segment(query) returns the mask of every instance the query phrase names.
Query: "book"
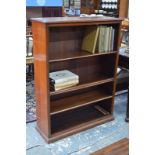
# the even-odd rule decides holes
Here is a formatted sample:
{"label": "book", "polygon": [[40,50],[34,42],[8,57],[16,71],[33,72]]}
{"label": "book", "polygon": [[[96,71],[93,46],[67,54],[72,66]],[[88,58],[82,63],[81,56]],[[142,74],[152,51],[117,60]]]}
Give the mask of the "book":
{"label": "book", "polygon": [[55,84],[54,85],[51,81],[51,85],[53,85],[55,87],[63,87],[73,84],[78,84],[79,82],[79,80],[71,80],[66,82]]}
{"label": "book", "polygon": [[82,50],[85,50],[92,53],[95,53],[96,45],[99,32],[99,27],[97,26],[90,26],[86,29],[82,43]]}
{"label": "book", "polygon": [[106,27],[108,26],[100,26],[99,31],[99,33],[97,43],[96,48],[99,53],[104,52],[106,52],[113,51],[114,47],[113,48],[114,42],[114,38],[115,30],[112,26]]}
{"label": "book", "polygon": [[115,29],[113,27],[112,31],[112,35],[111,46],[111,51],[115,50],[114,49],[114,45],[115,33]]}
{"label": "book", "polygon": [[103,47],[104,45],[104,51],[107,52],[109,51],[109,43],[110,31],[110,27],[106,27],[105,32],[105,39]]}
{"label": "book", "polygon": [[111,27],[109,27],[109,32],[108,45],[108,50],[106,51],[111,51],[112,49],[112,32],[113,28]]}
{"label": "book", "polygon": [[78,85],[76,84],[70,84],[70,85],[62,87],[54,87],[52,86],[54,89],[56,91],[68,88]]}
{"label": "book", "polygon": [[71,81],[72,80],[79,80],[79,76],[67,70],[60,70],[62,71],[58,71],[49,73],[49,77],[50,77],[52,83],[54,84],[58,84]]}
{"label": "book", "polygon": [[105,32],[106,26],[100,26],[99,28],[99,32],[97,44],[96,48],[97,46],[97,50],[100,54],[100,52],[104,52],[104,46],[105,36]]}

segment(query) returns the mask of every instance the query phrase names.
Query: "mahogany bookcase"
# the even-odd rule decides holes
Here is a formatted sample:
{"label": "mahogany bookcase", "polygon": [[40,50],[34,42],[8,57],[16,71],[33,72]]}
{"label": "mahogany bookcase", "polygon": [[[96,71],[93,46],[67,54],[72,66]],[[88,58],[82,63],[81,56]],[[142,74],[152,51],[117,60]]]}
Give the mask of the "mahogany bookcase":
{"label": "mahogany bookcase", "polygon": [[[32,18],[32,31],[34,43],[34,71],[35,85],[36,105],[37,125],[37,129],[46,141],[49,143],[73,134],[104,123],[113,120],[114,101],[116,85],[116,78],[118,62],[118,52],[120,41],[120,36],[121,18],[104,17],[52,17],[48,18]],[[104,25],[111,26],[115,29],[114,50],[107,53],[98,53],[97,51],[93,54],[82,50],[81,48],[85,30],[90,26],[97,26]],[[55,91],[50,88],[49,79],[49,73],[54,71],[63,70],[65,69],[69,70],[72,72],[79,75],[79,84],[76,86],[68,88],[63,90]],[[107,112],[106,116],[102,111],[95,108],[97,104]]]}

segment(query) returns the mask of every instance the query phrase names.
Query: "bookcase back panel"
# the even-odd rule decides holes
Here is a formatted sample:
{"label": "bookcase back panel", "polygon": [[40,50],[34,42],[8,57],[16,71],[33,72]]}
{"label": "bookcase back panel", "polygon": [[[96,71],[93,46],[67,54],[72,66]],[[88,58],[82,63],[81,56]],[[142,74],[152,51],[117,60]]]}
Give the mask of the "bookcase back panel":
{"label": "bookcase back panel", "polygon": [[83,35],[84,33],[85,27],[52,27],[54,28],[50,28],[49,39],[49,60],[53,59],[55,57],[65,57],[65,54],[69,52],[76,52],[80,50],[81,48]]}
{"label": "bookcase back panel", "polygon": [[79,126],[83,124],[84,123],[98,119],[104,117],[104,114],[96,108],[95,107],[95,106],[100,105],[106,112],[110,114],[111,112],[111,108],[112,100],[110,99],[105,100],[100,102],[97,102],[96,104],[83,107],[69,111],[62,113],[58,115],[51,116],[51,122],[53,125],[51,129],[51,131],[54,135],[55,132],[63,132],[63,130],[68,130],[68,131],[73,127]]}
{"label": "bookcase back panel", "polygon": [[[49,60],[64,58],[75,56],[82,55],[83,50],[82,49],[82,44],[86,31],[89,27],[96,27],[96,25],[92,26],[78,26],[58,27],[53,27],[49,28],[49,47],[48,51],[49,55]],[[115,31],[114,37],[114,41],[113,46],[114,44],[113,50],[117,52],[119,32],[118,30],[119,26],[118,24],[106,24],[104,25],[97,25],[99,26],[103,26],[112,27]],[[97,48],[95,52],[96,53],[98,53]],[[81,55],[80,53],[81,50]]]}
{"label": "bookcase back panel", "polygon": [[92,57],[79,59],[63,61],[59,62],[54,62],[49,65],[49,72],[52,72],[62,70],[69,70],[74,73],[79,75],[79,79],[80,83],[85,83],[91,79],[103,76],[112,77],[114,76],[114,69],[116,58],[116,53],[113,54],[100,56],[98,56]]}
{"label": "bookcase back panel", "polygon": [[120,25],[119,24],[115,24],[111,26],[115,29],[114,45],[114,51],[118,51],[120,49],[118,49],[120,46],[120,38],[119,34],[120,30]]}

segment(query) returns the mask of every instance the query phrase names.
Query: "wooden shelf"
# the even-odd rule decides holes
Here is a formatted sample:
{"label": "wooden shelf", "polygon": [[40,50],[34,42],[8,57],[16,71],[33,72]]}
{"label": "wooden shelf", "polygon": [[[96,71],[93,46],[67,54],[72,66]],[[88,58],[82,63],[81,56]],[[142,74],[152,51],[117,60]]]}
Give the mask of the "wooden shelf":
{"label": "wooden shelf", "polygon": [[98,75],[92,75],[94,76],[90,76],[90,78],[85,80],[81,82],[77,85],[72,87],[61,90],[56,91],[51,87],[50,97],[51,96],[52,96],[68,92],[70,92],[83,89],[84,88],[88,88],[94,86],[100,85],[106,83],[115,81],[114,80],[114,78],[109,78],[108,76],[102,75],[96,76]]}
{"label": "wooden shelf", "polygon": [[67,112],[68,113],[64,113],[61,115],[56,115],[51,117],[51,122],[53,126],[53,127],[51,130],[51,139],[48,141],[50,142],[56,140],[54,139],[59,139],[75,133],[89,128],[104,123],[108,121],[113,120],[113,116],[110,114],[104,116],[103,114],[94,108],[94,106],[90,106],[82,108]]}
{"label": "wooden shelf", "polygon": [[53,57],[49,58],[52,60],[49,60],[49,63],[55,62],[64,61],[75,59],[78,59],[90,57],[104,55],[114,54],[118,51],[111,51],[104,53],[99,53],[97,52],[93,54],[89,52],[81,50],[81,51],[70,52],[66,51],[62,53],[59,53],[59,55],[57,54],[51,56]]}
{"label": "wooden shelf", "polygon": [[112,95],[110,95],[102,90],[94,90],[92,91],[78,94],[74,96],[65,97],[61,99],[57,99],[56,101],[52,101],[51,108],[51,112],[50,114],[52,115],[64,112],[70,110],[78,108],[84,106],[92,104],[106,99],[112,98]]}

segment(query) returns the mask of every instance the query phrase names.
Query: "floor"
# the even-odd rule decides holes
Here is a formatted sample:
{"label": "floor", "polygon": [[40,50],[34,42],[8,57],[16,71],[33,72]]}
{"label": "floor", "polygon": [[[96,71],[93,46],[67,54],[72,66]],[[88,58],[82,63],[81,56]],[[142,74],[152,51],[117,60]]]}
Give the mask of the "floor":
{"label": "floor", "polygon": [[127,94],[123,94],[116,97],[115,102],[115,110],[114,114],[115,120],[88,130],[60,140],[50,144],[45,143],[45,142],[36,130],[35,127],[37,122],[27,123],[26,133],[27,132],[26,142],[27,142],[26,146],[27,150],[27,155],[87,155],[111,144],[129,136],[129,124],[124,121],[125,120],[126,108],[127,98]]}
{"label": "floor", "polygon": [[125,138],[121,139],[121,140],[114,143],[108,146],[97,151],[91,154],[94,155],[129,155],[129,140],[128,138]]}

